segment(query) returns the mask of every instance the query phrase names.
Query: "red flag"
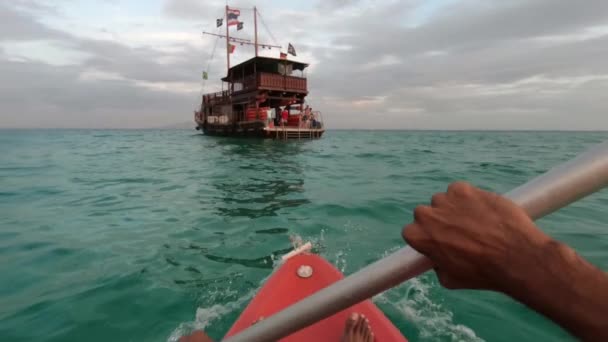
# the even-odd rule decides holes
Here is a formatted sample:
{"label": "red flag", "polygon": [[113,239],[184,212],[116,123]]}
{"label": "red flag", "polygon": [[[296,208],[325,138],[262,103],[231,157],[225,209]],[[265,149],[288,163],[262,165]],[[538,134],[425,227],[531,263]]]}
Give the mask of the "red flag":
{"label": "red flag", "polygon": [[280,59],[287,59],[287,54],[282,52],[280,54]]}
{"label": "red flag", "polygon": [[235,49],[236,49],[236,45],[230,44],[229,45],[229,51],[231,54],[234,53]]}

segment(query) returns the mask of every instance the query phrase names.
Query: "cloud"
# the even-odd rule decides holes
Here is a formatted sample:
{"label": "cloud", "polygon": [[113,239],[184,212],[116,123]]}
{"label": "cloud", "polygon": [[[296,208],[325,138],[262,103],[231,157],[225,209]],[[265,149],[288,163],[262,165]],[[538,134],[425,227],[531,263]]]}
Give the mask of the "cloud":
{"label": "cloud", "polygon": [[[607,107],[599,103],[589,104],[589,94],[598,94],[607,90],[608,63],[604,57],[608,52],[608,36],[603,28],[608,22],[608,3],[598,1],[582,6],[567,1],[495,2],[485,5],[475,1],[460,1],[448,5],[424,23],[415,27],[394,24],[378,25],[386,15],[387,7],[368,11],[365,16],[349,18],[339,26],[344,33],[334,40],[334,44],[352,47],[344,50],[336,49],[330,54],[318,53],[322,58],[311,80],[314,87],[310,95],[332,94],[331,100],[323,100],[320,105],[333,111],[332,120],[335,125],[354,127],[364,124],[372,126],[411,128],[521,128],[590,129],[599,127],[608,128],[605,116]],[[386,100],[366,109],[374,113],[362,113],[354,106],[361,98],[387,96]],[[367,120],[352,121],[358,115],[367,116]],[[349,101],[354,105],[345,110],[343,103]],[[400,113],[397,117],[387,113]]]}
{"label": "cloud", "polygon": [[68,36],[63,32],[51,29],[38,22],[33,15],[18,9],[27,6],[34,11],[39,11],[42,7],[37,3],[33,3],[17,1],[11,5],[16,7],[9,7],[9,2],[0,4],[0,41],[12,40],[10,41],[29,40],[56,39],[63,39]]}
{"label": "cloud", "polygon": [[155,88],[127,79],[119,74],[82,72],[79,67],[69,66],[59,67],[37,62],[2,62],[0,66],[0,73],[4,76],[0,92],[0,103],[2,103],[2,127],[125,127],[130,128],[154,126],[173,123],[180,114],[190,114],[194,104],[192,99],[197,97],[197,92],[188,91],[178,92]]}
{"label": "cloud", "polygon": [[[12,28],[5,40],[10,41],[0,51],[0,73],[3,77],[0,81],[0,127],[152,127],[190,120],[198,99],[200,90],[199,73],[193,74],[192,69],[201,70],[194,57],[201,54],[188,45],[173,53],[161,51],[152,47],[130,47],[116,41],[82,38],[41,25],[34,16],[0,5],[0,13],[11,20],[3,21],[3,25],[11,24]],[[36,55],[16,57],[7,52],[7,46],[12,48],[16,39],[29,44],[51,44],[56,49],[68,47],[87,56],[77,62],[61,64],[49,63],[45,57]],[[54,49],[46,49],[47,54]]]}
{"label": "cloud", "polygon": [[188,0],[171,0],[165,2],[162,9],[163,13],[171,17],[196,21],[199,21],[211,18],[215,21],[215,16],[223,17],[223,8],[224,2],[210,0],[206,1]]}
{"label": "cloud", "polygon": [[[608,129],[608,106],[601,101],[608,88],[608,1],[590,0],[583,5],[567,0],[505,1],[458,0],[398,1],[345,0],[284,3],[271,0],[257,1],[263,18],[260,22],[260,40],[286,45],[291,41],[298,49],[298,58],[313,63],[308,71],[310,94],[308,98],[313,107],[322,111],[329,127],[335,128],[518,129]],[[211,83],[225,73],[222,46],[215,51],[216,58],[207,66],[215,40],[199,38],[201,27],[211,27],[224,5],[222,1],[165,0],[160,7],[135,17],[132,24],[113,28],[114,34],[87,34],[86,29],[77,35],[49,22],[61,22],[61,8],[45,6],[34,0],[0,4],[0,127],[15,126],[153,127],[192,120],[192,112],[199,104],[202,69],[211,70]],[[237,62],[247,57],[247,48],[239,46],[233,60]],[[231,6],[245,8],[253,6],[248,0],[236,0]],[[251,20],[244,12],[243,20]]]}

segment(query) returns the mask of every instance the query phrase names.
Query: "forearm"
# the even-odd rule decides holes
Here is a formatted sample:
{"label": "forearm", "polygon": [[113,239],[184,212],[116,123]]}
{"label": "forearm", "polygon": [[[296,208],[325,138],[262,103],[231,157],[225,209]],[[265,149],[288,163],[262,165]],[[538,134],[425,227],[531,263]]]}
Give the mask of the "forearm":
{"label": "forearm", "polygon": [[582,258],[572,248],[552,240],[536,250],[536,256],[530,259],[525,271],[511,278],[511,284],[505,292],[509,295],[551,319],[569,331],[574,335],[586,341],[608,341],[608,276]]}

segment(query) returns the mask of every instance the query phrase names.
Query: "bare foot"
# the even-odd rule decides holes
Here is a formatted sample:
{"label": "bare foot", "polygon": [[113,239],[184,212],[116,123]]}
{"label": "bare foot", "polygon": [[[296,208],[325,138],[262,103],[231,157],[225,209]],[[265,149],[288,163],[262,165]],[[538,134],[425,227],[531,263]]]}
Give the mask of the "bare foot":
{"label": "bare foot", "polygon": [[363,315],[354,312],[346,322],[343,336],[341,342],[374,342],[374,335],[372,331],[367,318]]}
{"label": "bare foot", "polygon": [[196,331],[190,335],[184,336],[180,338],[179,342],[213,342],[213,340],[207,335],[202,331],[198,330]]}

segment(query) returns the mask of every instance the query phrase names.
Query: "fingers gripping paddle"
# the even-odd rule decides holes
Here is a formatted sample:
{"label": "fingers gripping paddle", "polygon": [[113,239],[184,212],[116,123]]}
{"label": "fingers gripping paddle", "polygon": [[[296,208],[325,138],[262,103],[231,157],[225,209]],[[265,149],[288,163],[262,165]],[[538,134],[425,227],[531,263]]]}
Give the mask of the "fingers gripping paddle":
{"label": "fingers gripping paddle", "polygon": [[[224,340],[231,342],[250,342],[275,341],[373,296],[431,269],[432,265],[429,260],[408,246],[364,268],[344,279],[306,298],[234,336]],[[532,219],[538,219],[603,188],[608,185],[608,142],[604,142],[570,161],[556,167],[544,174],[505,194],[509,198],[523,208]]]}

